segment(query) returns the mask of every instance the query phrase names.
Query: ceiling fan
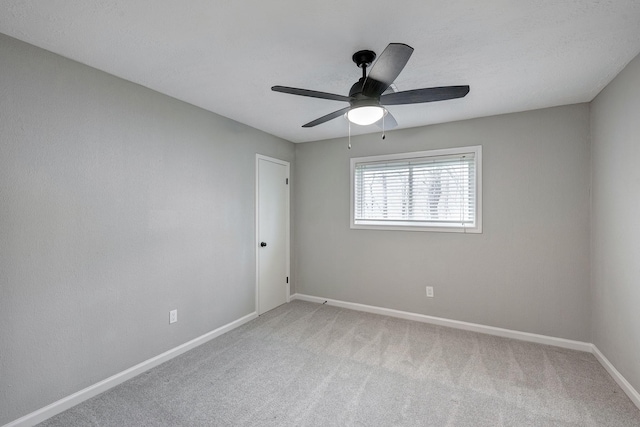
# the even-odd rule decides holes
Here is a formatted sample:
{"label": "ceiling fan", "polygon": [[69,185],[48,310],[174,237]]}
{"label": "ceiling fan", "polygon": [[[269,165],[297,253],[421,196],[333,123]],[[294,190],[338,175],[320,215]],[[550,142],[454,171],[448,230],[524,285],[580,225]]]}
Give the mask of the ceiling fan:
{"label": "ceiling fan", "polygon": [[366,70],[373,62],[376,57],[375,52],[368,50],[357,51],[351,58],[362,71],[362,77],[351,88],[348,96],[297,88],[281,86],[272,86],[273,91],[302,96],[348,102],[349,106],[335,111],[303,125],[306,128],[313,127],[343,115],[352,123],[360,125],[376,124],[383,128],[390,129],[397,126],[397,122],[385,107],[391,105],[410,104],[431,102],[465,97],[469,91],[469,85],[425,88],[396,92],[389,89],[391,85],[406,65],[414,49],[406,44],[398,43],[390,43],[379,57],[367,75]]}

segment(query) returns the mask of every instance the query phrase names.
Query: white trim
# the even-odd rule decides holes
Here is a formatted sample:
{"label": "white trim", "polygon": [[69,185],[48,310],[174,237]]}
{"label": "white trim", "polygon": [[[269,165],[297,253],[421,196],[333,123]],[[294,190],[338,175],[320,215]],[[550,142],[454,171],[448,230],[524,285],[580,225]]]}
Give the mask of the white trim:
{"label": "white trim", "polygon": [[299,300],[323,304],[360,311],[443,326],[525,341],[592,353],[595,357],[635,405],[640,410],[640,394],[599,350],[595,344],[512,330],[472,323],[425,315],[386,308],[336,300],[296,293],[291,296],[291,300]]}
{"label": "white trim", "polygon": [[483,183],[482,174],[483,176],[482,167],[483,162],[482,155],[482,147],[481,144],[475,152],[476,164],[476,228],[474,232],[478,233],[482,233],[483,215],[482,216],[483,208]]}
{"label": "white trim", "polygon": [[258,313],[254,312],[227,324],[145,361],[59,400],[51,404],[4,425],[3,427],[20,427],[33,426],[78,404],[110,389],[146,371],[182,354],[206,342],[242,325],[258,317]]}
{"label": "white trim", "polygon": [[[391,231],[447,232],[457,233],[482,234],[482,145],[440,149],[424,151],[360,157],[350,158],[350,229],[361,229]],[[468,227],[432,223],[424,226],[402,222],[390,223],[371,221],[355,223],[355,167],[357,163],[401,160],[424,157],[453,156],[474,153],[476,174],[475,185],[475,193],[476,197],[475,206],[475,226]]]}
{"label": "white trim", "polygon": [[596,358],[630,399],[640,410],[640,394],[622,375],[594,344],[592,344],[592,352]]}
{"label": "white trim", "polygon": [[[600,351],[594,344],[487,326],[397,310],[379,307],[328,299],[296,293],[290,296],[290,300],[299,300],[329,305],[382,315],[444,326],[526,341],[549,345],[592,353],[636,406],[640,409],[640,395]],[[254,312],[154,357],[42,408],[4,425],[3,427],[20,427],[33,426],[78,404],[114,387],[140,374],[206,342],[240,326],[258,317],[257,312]]]}
{"label": "white trim", "polygon": [[255,271],[255,312],[260,314],[259,305],[259,258],[258,247],[260,241],[259,218],[259,161],[264,160],[285,166],[286,168],[286,179],[288,180],[287,193],[287,200],[285,209],[286,215],[286,233],[285,237],[286,245],[286,274],[289,279],[285,287],[285,302],[290,303],[291,285],[290,261],[291,257],[290,250],[291,243],[290,238],[290,230],[291,226],[290,219],[290,204],[291,190],[290,163],[286,161],[274,158],[256,153],[255,172],[255,240],[254,244],[255,252]]}
{"label": "white trim", "polygon": [[520,340],[586,352],[592,352],[592,344],[584,342],[512,330],[443,318],[380,307],[323,298],[296,293],[290,297],[293,300],[300,300],[318,303],[325,303],[333,306],[409,320],[449,327],[464,330]]}

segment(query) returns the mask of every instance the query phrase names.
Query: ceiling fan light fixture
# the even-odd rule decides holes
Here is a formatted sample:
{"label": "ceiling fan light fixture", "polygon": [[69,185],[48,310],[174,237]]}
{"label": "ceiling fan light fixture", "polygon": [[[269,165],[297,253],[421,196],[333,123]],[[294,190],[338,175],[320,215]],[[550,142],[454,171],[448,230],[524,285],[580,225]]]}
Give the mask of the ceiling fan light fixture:
{"label": "ceiling fan light fixture", "polygon": [[[314,98],[345,102],[350,105],[325,115],[303,125],[302,128],[310,128],[343,116],[351,123],[364,126],[376,123],[386,116],[386,122],[380,123],[382,128],[391,129],[399,126],[394,117],[383,106],[424,103],[452,99],[461,98],[469,94],[469,85],[424,88],[402,91],[398,91],[394,84],[395,80],[404,68],[413,52],[412,47],[402,43],[390,43],[373,64],[376,55],[373,51],[365,50],[356,52],[352,57],[357,66],[362,69],[362,77],[351,86],[348,96],[306,89],[282,86],[272,86],[272,91]],[[367,74],[367,68],[372,64],[371,68]]]}
{"label": "ceiling fan light fixture", "polygon": [[380,106],[360,106],[362,107],[351,108],[346,114],[347,119],[351,122],[358,125],[370,125],[375,123],[381,119],[387,113],[386,109]]}

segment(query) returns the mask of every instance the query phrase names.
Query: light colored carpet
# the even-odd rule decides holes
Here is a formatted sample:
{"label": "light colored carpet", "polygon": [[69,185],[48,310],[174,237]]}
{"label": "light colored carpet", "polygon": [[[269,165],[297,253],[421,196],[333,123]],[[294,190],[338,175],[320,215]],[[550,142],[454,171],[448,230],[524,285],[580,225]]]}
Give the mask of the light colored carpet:
{"label": "light colored carpet", "polygon": [[44,426],[393,426],[640,426],[640,412],[591,354],[304,302],[296,301],[284,305],[239,328],[234,330],[44,422]]}

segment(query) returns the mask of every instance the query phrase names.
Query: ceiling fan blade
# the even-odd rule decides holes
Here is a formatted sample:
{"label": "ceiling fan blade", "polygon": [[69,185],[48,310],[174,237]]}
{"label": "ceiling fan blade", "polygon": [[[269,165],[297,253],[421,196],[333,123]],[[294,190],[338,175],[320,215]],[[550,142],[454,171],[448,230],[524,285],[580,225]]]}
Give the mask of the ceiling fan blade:
{"label": "ceiling fan blade", "polygon": [[422,103],[461,98],[467,95],[470,89],[468,85],[456,86],[438,87],[418,89],[386,94],[380,97],[380,104],[385,105],[394,105],[407,104]]}
{"label": "ceiling fan blade", "polygon": [[310,122],[302,126],[302,127],[306,128],[313,127],[317,125],[321,124],[338,117],[345,114],[351,107],[349,106],[326,115]]}
{"label": "ceiling fan blade", "polygon": [[403,69],[408,61],[414,49],[406,44],[398,43],[390,43],[378,58],[372,67],[364,83],[363,87],[362,94],[369,97],[377,98],[391,85]]}
{"label": "ceiling fan blade", "polygon": [[381,129],[385,130],[389,130],[397,127],[398,125],[397,121],[396,120],[392,114],[387,110],[387,114],[381,119],[377,122],[374,124],[377,126]]}
{"label": "ceiling fan blade", "polygon": [[295,95],[304,96],[315,98],[325,99],[332,100],[349,102],[351,99],[347,96],[316,91],[282,86],[274,86],[271,88],[273,91]]}

